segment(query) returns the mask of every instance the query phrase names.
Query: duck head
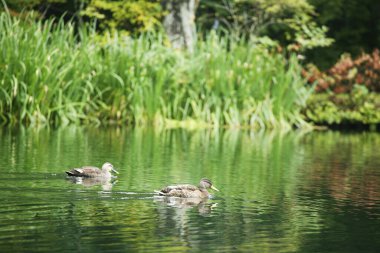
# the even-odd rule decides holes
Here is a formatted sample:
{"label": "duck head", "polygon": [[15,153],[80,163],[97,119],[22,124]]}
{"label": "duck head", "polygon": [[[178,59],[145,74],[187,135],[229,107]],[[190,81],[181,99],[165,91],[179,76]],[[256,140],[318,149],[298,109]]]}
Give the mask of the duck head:
{"label": "duck head", "polygon": [[103,164],[102,169],[104,171],[110,172],[112,171],[116,173],[117,174],[118,174],[120,173],[116,171],[111,163],[107,162]]}
{"label": "duck head", "polygon": [[199,185],[201,189],[202,188],[206,189],[210,188],[216,191],[220,191],[215,187],[214,187],[211,181],[212,180],[210,180],[206,178],[202,178]]}

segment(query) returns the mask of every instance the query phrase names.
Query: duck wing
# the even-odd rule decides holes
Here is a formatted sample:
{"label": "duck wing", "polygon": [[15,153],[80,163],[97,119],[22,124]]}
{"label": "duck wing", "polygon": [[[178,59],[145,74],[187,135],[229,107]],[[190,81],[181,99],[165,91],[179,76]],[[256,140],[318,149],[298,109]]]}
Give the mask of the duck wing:
{"label": "duck wing", "polygon": [[199,191],[199,188],[197,186],[186,184],[181,184],[183,185],[178,185],[168,186],[156,192],[163,196],[184,197],[191,197],[194,192]]}
{"label": "duck wing", "polygon": [[199,189],[199,188],[193,185],[185,184],[182,184],[178,185],[168,186],[162,189],[161,188],[161,192],[166,193],[168,193],[172,191],[184,190],[191,191],[195,191]]}
{"label": "duck wing", "polygon": [[75,168],[69,171],[66,171],[66,174],[70,175],[68,176],[86,177],[95,177],[101,174],[101,170],[99,168],[91,166],[85,166],[81,168]]}

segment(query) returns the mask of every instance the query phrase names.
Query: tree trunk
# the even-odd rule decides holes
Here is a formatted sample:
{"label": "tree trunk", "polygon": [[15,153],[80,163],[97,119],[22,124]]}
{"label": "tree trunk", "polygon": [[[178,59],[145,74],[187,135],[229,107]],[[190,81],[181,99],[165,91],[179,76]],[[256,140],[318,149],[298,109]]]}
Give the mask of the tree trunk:
{"label": "tree trunk", "polygon": [[197,7],[200,0],[164,0],[163,3],[164,8],[168,13],[164,20],[164,25],[165,29],[170,41],[172,48],[177,49],[187,49],[191,53],[193,51],[196,41],[195,11]]}

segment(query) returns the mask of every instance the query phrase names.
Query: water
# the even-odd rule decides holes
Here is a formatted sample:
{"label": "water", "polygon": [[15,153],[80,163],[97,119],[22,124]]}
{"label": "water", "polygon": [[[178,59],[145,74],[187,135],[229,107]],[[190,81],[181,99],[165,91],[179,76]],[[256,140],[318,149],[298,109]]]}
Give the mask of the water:
{"label": "water", "polygon": [[[292,133],[253,133],[241,131],[204,131],[128,129],[99,129],[68,127],[61,129],[0,129],[0,252],[9,252],[226,252],[380,252],[380,133],[342,133],[336,132]],[[154,197],[153,190],[175,183],[190,183],[197,184],[202,177],[209,177],[221,192],[213,192],[213,198],[205,201],[186,202],[180,199],[165,199]],[[78,184],[66,179],[64,170],[82,165],[100,165],[106,161],[112,162],[120,173],[118,180],[103,184],[89,181]]]}

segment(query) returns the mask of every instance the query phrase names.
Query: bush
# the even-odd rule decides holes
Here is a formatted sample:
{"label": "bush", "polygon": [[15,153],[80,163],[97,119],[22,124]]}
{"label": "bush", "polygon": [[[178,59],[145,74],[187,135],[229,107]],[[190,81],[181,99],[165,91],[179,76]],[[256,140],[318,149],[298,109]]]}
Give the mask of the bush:
{"label": "bush", "polygon": [[371,54],[363,54],[355,59],[354,60],[348,55],[343,55],[342,57],[335,65],[325,72],[322,72],[314,66],[309,66],[308,69],[303,71],[303,75],[307,77],[309,84],[316,83],[316,92],[325,92],[330,91],[336,93],[350,93],[353,89],[355,85],[364,85],[369,91],[380,92],[380,57],[379,50],[375,49]]}
{"label": "bush", "polygon": [[327,94],[325,93],[315,94],[309,98],[306,110],[304,110],[307,120],[319,125],[323,125],[344,124],[348,125],[363,124],[380,124],[380,94],[375,93],[371,93],[363,86],[359,86],[355,85],[349,94]]}

